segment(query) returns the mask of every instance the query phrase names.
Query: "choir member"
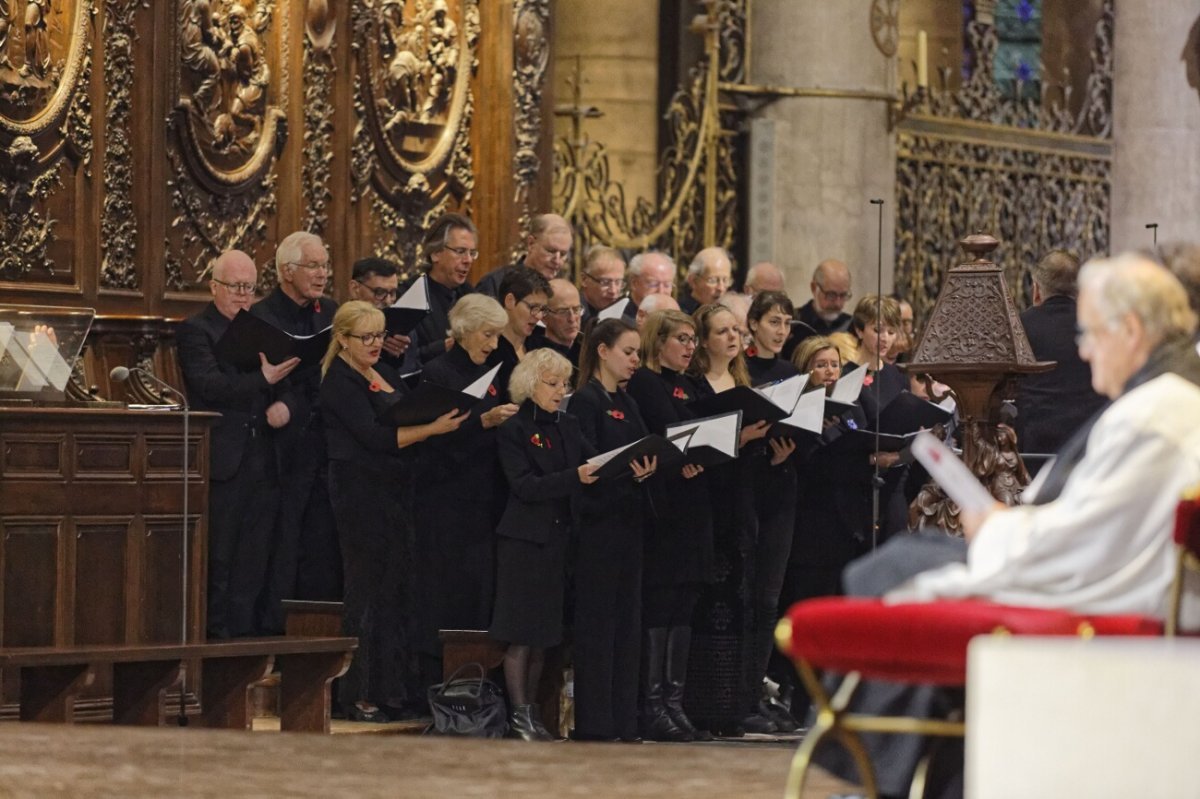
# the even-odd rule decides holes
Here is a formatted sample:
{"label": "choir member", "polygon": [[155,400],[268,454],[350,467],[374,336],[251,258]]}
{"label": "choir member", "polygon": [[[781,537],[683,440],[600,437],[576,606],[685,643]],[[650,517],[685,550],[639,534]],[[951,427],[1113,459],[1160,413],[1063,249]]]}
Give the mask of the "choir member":
{"label": "choir member", "polygon": [[[638,688],[641,624],[643,534],[650,508],[640,485],[658,467],[654,458],[630,462],[631,474],[589,487],[583,494],[573,573],[575,586],[573,655],[575,695],[575,739],[638,741]],[[584,438],[599,452],[608,452],[633,443],[649,434],[636,403],[622,387],[639,367],[640,334],[624,319],[608,319],[594,324],[583,347],[578,388],[571,399],[570,413],[578,419]]]}
{"label": "choir member", "polygon": [[[494,590],[495,532],[507,495],[497,456],[497,427],[517,411],[517,406],[504,401],[502,389],[494,380],[460,428],[420,448],[418,483],[414,511],[416,533],[415,582],[422,600],[415,612],[415,642],[420,656],[422,680],[427,685],[439,681],[442,673],[439,629],[486,629],[491,617]],[[486,295],[472,294],[463,297],[449,312],[448,323],[455,345],[446,353],[428,363],[422,373],[422,381],[461,391],[479,379],[494,365],[494,354],[508,317],[499,303]]]}
{"label": "choir member", "polygon": [[582,344],[581,321],[584,310],[578,288],[569,280],[558,278],[549,281],[551,292],[544,319],[544,327],[537,326],[525,342],[528,350],[546,347],[556,350],[570,361],[574,367],[578,368]]}
{"label": "choir member", "polygon": [[551,290],[548,281],[537,272],[525,266],[513,266],[506,271],[499,284],[499,298],[507,314],[508,321],[502,332],[497,349],[497,357],[502,365],[496,383],[506,390],[513,369],[532,347],[527,345],[527,341],[537,327],[537,323],[546,317]]}
{"label": "choir member", "polygon": [[[316,363],[299,367],[276,386],[276,399],[266,410],[267,423],[273,428],[280,471],[281,501],[271,559],[271,584],[263,609],[265,630],[283,633],[282,599],[341,600],[342,594],[340,552],[325,477],[327,458],[318,397],[321,374]],[[289,334],[308,336],[329,327],[338,303],[324,295],[331,273],[330,254],[319,236],[301,231],[290,234],[277,245],[275,259],[278,287],[249,311]]]}
{"label": "choir member", "polygon": [[379,361],[386,333],[383,313],[368,302],[350,301],[340,307],[333,318],[333,336],[323,361],[320,400],[329,460],[328,481],[344,563],[343,634],[359,638],[359,647],[339,689],[342,708],[351,720],[384,722],[389,718],[379,705],[401,708],[419,699],[409,693],[413,657],[403,625],[411,604],[411,582],[403,577],[410,557],[412,472],[410,459],[401,456],[401,451],[415,443],[456,430],[467,416],[453,411],[428,424],[399,428],[378,420],[378,415],[404,398],[406,391],[396,372]]}
{"label": "choir member", "polygon": [[221,413],[211,432],[208,557],[207,634],[210,639],[264,634],[255,610],[266,589],[270,551],[279,502],[279,481],[272,436],[265,412],[274,400],[274,388],[300,364],[297,357],[272,365],[260,354],[261,368],[246,373],[216,357],[215,348],[234,316],[252,305],[258,273],[251,257],[232,249],[221,254],[214,263],[210,283],[213,300],[203,311],[180,324],[176,336],[180,363],[192,409]]}
{"label": "choir member", "polygon": [[[699,466],[686,465],[662,476],[661,503],[656,495],[657,511],[644,542],[642,624],[645,631],[642,655],[642,734],[646,739],[664,741],[712,740],[709,734],[692,724],[683,707],[691,643],[693,614],[703,586],[714,579],[712,520],[708,507],[707,481]],[[642,365],[628,383],[629,396],[636,401],[649,431],[661,435],[668,425],[696,418],[688,404],[697,396],[694,384],[685,374],[697,347],[693,318],[677,309],[649,314],[642,329]]]}
{"label": "choir member", "polygon": [[[437,218],[429,228],[422,243],[422,252],[428,264],[426,268],[431,312],[412,331],[417,344],[419,362],[423,365],[446,353],[454,343],[448,331],[450,309],[464,296],[473,291],[468,279],[472,267],[479,255],[477,230],[471,219],[458,213],[445,213]],[[411,280],[402,290],[411,285]]]}
{"label": "choir member", "polygon": [[[749,705],[741,726],[748,732],[796,731],[797,725],[782,709],[765,701],[762,695],[762,683],[774,645],[774,629],[778,619],[779,599],[794,535],[794,519],[796,511],[796,472],[791,456],[797,445],[791,438],[774,436],[746,447],[743,453],[752,487],[757,526],[755,539],[751,541],[748,584],[752,603],[752,629],[750,652],[747,662],[747,696]],[[752,384],[757,386],[799,376],[796,367],[780,356],[790,334],[794,308],[786,294],[778,291],[760,291],[754,295],[747,313],[747,326],[752,339],[746,358]]]}
{"label": "choir member", "polygon": [[[352,299],[364,301],[380,309],[386,308],[396,302],[399,295],[399,271],[396,263],[383,258],[370,257],[357,260],[353,265],[349,291]],[[419,370],[418,346],[414,346],[413,336],[389,332],[383,343],[381,362],[403,374]]]}
{"label": "choir member", "polygon": [[558,410],[570,387],[571,365],[564,357],[548,348],[532,351],[513,369],[508,392],[521,408],[501,426],[498,434],[499,458],[509,489],[508,501],[497,531],[496,603],[489,636],[507,644],[503,665],[510,706],[510,735],[528,741],[554,739],[539,720],[539,708],[532,702],[541,678],[545,649],[561,643],[564,611],[565,577],[568,541],[582,486],[595,483],[595,467],[584,462],[596,452],[582,435],[577,419]]}
{"label": "choir member", "polygon": [[[743,583],[750,569],[746,559],[757,536],[757,523],[747,461],[742,457],[707,470],[716,556],[725,566],[717,581],[702,594],[700,613],[702,628],[699,642],[703,645],[708,684],[697,695],[706,705],[704,715],[715,731],[733,735],[745,733],[742,725],[749,702],[745,688],[745,664],[750,656],[753,619],[751,598],[746,593]],[[743,338],[735,313],[721,305],[703,305],[692,315],[699,342],[688,371],[695,381],[697,400],[751,383],[743,351]],[[769,426],[765,421],[742,427],[740,447],[765,437]]]}

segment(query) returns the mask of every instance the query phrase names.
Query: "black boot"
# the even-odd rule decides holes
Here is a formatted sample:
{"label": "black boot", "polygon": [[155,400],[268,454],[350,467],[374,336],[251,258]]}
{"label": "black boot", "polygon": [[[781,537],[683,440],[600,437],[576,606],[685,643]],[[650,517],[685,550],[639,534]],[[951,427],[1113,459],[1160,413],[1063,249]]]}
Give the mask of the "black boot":
{"label": "black boot", "polygon": [[672,627],[668,633],[666,671],[666,682],[664,690],[664,704],[671,719],[677,726],[697,741],[712,741],[712,735],[707,731],[698,729],[687,716],[683,707],[691,634],[691,627]]}
{"label": "black boot", "polygon": [[539,721],[535,721],[536,705],[515,705],[509,715],[509,726],[508,737],[521,739],[527,741],[543,741],[554,739],[541,726]]}
{"label": "black boot", "polygon": [[643,659],[643,683],[642,734],[645,739],[656,741],[688,742],[693,740],[693,736],[678,726],[669,713],[664,703],[664,674],[666,661],[667,639],[667,628],[653,628],[647,631]]}

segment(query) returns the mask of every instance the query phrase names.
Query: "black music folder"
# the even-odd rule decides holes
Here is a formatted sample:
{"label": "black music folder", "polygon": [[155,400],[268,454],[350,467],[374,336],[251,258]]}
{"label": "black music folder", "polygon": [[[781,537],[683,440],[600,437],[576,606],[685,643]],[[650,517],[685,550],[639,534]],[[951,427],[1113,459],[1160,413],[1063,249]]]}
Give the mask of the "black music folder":
{"label": "black music folder", "polygon": [[737,411],[741,411],[743,424],[752,425],[761,421],[774,422],[786,418],[789,413],[759,391],[746,386],[735,386],[734,388],[691,402],[689,408],[700,417],[708,417]]}
{"label": "black music folder", "polygon": [[903,391],[889,402],[880,412],[879,429],[884,433],[903,435],[914,433],[923,428],[930,429],[939,424],[945,424],[951,420],[952,414],[949,410],[919,397],[908,391]]}
{"label": "black music folder", "polygon": [[591,464],[600,466],[593,475],[604,481],[633,474],[629,462],[636,461],[641,462],[643,458],[652,457],[657,458],[657,468],[660,473],[665,468],[685,461],[684,453],[677,444],[662,436],[651,434],[623,447],[596,456],[586,461]]}
{"label": "black music folder", "polygon": [[293,357],[301,358],[300,369],[319,362],[327,352],[332,335],[331,326],[309,336],[298,336],[283,331],[266,321],[244,310],[240,310],[215,346],[214,351],[218,359],[231,363],[240,369],[251,370],[261,368],[260,351],[271,364],[278,364]]}
{"label": "black music folder", "polygon": [[406,397],[393,404],[380,414],[379,420],[387,424],[404,427],[427,424],[453,410],[461,412],[469,410],[482,399],[501,365],[497,364],[473,383],[462,390],[451,389],[435,383],[422,383]]}
{"label": "black music folder", "polygon": [[430,312],[430,304],[428,288],[428,276],[423,274],[415,280],[409,288],[397,300],[394,304],[383,309],[387,333],[394,335],[408,335]]}

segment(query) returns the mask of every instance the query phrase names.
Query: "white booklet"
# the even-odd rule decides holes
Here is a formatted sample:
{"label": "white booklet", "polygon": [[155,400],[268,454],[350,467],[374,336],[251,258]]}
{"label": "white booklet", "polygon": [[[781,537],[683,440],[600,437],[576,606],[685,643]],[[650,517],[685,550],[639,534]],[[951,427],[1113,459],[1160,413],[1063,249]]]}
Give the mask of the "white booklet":
{"label": "white booklet", "polygon": [[461,391],[478,399],[482,399],[488,387],[492,382],[500,369],[502,364],[497,364],[491,369],[475,381]]}
{"label": "white booklet", "polygon": [[[705,465],[723,462],[737,457],[742,415],[741,410],[728,413],[669,425],[665,428],[665,437],[673,442],[689,456],[689,461]],[[680,434],[684,435],[684,439],[677,438]]]}
{"label": "white booklet", "polygon": [[823,429],[823,421],[825,405],[825,390],[818,389],[802,394],[792,411],[791,415],[777,424],[798,428],[810,432],[820,434]]}
{"label": "white booklet", "polygon": [[851,404],[857,401],[861,392],[867,372],[867,367],[865,364],[844,375],[837,381],[830,396],[831,400],[842,403]]}
{"label": "white booklet", "polygon": [[627,302],[626,297],[621,297],[615,301],[610,305],[597,313],[597,320],[600,321],[610,319],[618,319],[623,317],[624,312]]}
{"label": "white booklet", "polygon": [[793,376],[780,381],[761,386],[754,389],[783,410],[792,413],[809,379],[809,374]]}
{"label": "white booklet", "polygon": [[975,476],[955,454],[931,433],[922,431],[914,438],[911,448],[912,454],[925,468],[951,499],[963,510],[971,512],[985,512],[997,502]]}

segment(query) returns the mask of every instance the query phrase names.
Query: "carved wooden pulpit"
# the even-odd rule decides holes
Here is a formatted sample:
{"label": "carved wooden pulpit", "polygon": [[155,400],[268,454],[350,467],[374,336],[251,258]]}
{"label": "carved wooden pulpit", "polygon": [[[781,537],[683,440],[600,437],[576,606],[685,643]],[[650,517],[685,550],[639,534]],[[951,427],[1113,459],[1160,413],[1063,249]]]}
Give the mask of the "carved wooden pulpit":
{"label": "carved wooden pulpit", "polygon": [[[925,326],[910,363],[904,366],[911,373],[925,376],[928,387],[933,379],[948,386],[956,401],[961,420],[964,462],[998,500],[1011,505],[1030,480],[1019,454],[1014,430],[1000,422],[1000,400],[1009,395],[1011,382],[1020,375],[1048,371],[1056,363],[1036,361],[1000,267],[987,258],[999,244],[995,238],[984,234],[973,234],[960,241],[969,261],[949,270],[931,316]],[[910,528],[933,526],[960,532],[957,507],[934,482],[924,487],[910,508]]]}

